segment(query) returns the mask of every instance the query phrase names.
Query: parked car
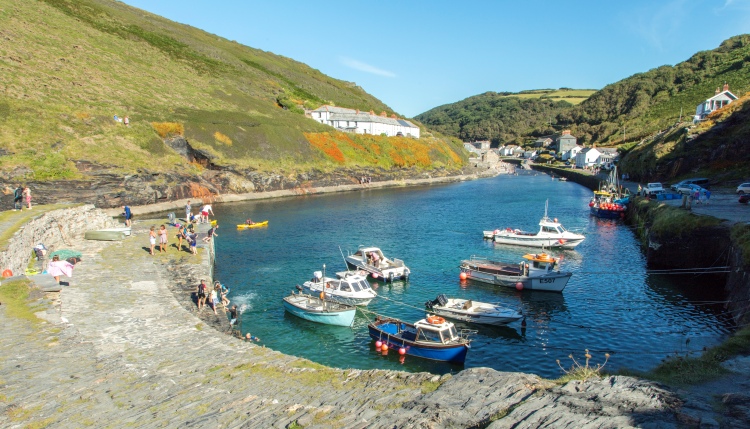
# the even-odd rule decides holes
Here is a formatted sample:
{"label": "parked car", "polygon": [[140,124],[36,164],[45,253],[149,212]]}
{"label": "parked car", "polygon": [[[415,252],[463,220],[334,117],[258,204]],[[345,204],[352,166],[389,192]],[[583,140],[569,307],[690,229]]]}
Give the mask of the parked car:
{"label": "parked car", "polygon": [[737,194],[742,195],[750,193],[750,183],[743,183],[738,186],[736,192]]}
{"label": "parked car", "polygon": [[642,190],[642,195],[647,196],[651,198],[655,198],[655,194],[660,193],[658,194],[664,193],[664,190],[662,184],[658,182],[654,182],[652,183],[648,183]]}
{"label": "parked car", "polygon": [[750,202],[750,194],[742,194],[739,198],[739,203],[745,204],[749,204],[747,203]]}
{"label": "parked car", "polygon": [[693,184],[688,184],[688,185],[678,188],[678,192],[682,194],[690,195],[694,195],[696,191],[700,193],[700,194],[704,194],[705,193],[705,189],[700,186]]}
{"label": "parked car", "polygon": [[706,178],[693,178],[689,179],[686,179],[671,186],[672,190],[680,192],[680,188],[685,188],[686,186],[691,184],[698,185],[705,189],[709,189],[709,180]]}

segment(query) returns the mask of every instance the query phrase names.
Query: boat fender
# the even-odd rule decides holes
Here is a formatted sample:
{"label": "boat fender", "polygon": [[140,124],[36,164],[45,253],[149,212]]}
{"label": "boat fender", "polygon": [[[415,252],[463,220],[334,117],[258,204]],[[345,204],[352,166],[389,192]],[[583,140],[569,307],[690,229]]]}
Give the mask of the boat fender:
{"label": "boat fender", "polygon": [[445,319],[443,317],[431,315],[426,318],[427,322],[431,324],[441,324],[445,323]]}
{"label": "boat fender", "polygon": [[512,232],[512,230],[509,226],[508,228],[506,228],[507,233],[508,232]]}

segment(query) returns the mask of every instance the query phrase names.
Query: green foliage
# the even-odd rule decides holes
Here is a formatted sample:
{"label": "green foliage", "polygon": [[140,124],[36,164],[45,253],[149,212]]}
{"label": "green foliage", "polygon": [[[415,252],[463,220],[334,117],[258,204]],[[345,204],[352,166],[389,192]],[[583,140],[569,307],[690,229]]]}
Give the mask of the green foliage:
{"label": "green foliage", "polygon": [[523,92],[518,94],[487,92],[455,103],[437,107],[417,116],[416,119],[444,134],[457,137],[465,141],[478,140],[491,140],[494,144],[505,143],[525,143],[530,137],[553,134],[555,131],[549,121],[561,112],[571,108],[573,104],[553,98],[541,98],[542,93]]}
{"label": "green foliage", "polygon": [[748,67],[750,55],[750,35],[739,35],[726,40],[717,49],[697,53],[685,62],[672,66],[662,66],[644,73],[640,73],[607,86],[576,107],[558,115],[557,121],[570,127],[580,142],[610,144],[622,141],[624,128],[626,141],[640,140],[676,123],[682,113],[683,118],[691,118],[698,104],[713,95],[716,88],[728,83],[732,92],[739,96],[750,89],[750,71]]}

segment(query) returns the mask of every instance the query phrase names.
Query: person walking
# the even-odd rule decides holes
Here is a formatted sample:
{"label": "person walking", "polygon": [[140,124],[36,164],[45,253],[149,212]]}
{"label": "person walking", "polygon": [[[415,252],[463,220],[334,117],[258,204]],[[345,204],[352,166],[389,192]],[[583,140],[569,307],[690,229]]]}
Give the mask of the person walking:
{"label": "person walking", "polygon": [[129,125],[129,117],[127,116],[125,116],[124,120],[124,124],[127,128]]}
{"label": "person walking", "polygon": [[127,227],[131,227],[131,225],[132,213],[130,208],[128,205],[124,205],[123,207],[125,220],[125,224]]}
{"label": "person walking", "polygon": [[205,280],[201,279],[196,291],[197,295],[197,301],[198,311],[200,312],[202,309],[204,307],[207,295],[207,286]]}
{"label": "person walking", "polygon": [[711,194],[710,190],[706,189],[705,192],[705,204],[708,205],[710,200]]}
{"label": "person walking", "polygon": [[28,209],[31,209],[31,192],[29,187],[25,186],[22,192],[23,197]]}
{"label": "person walking", "polygon": [[186,215],[185,220],[186,222],[190,222],[192,213],[191,210],[191,203],[189,199],[185,207]]}
{"label": "person walking", "polygon": [[14,211],[18,210],[22,210],[23,204],[23,194],[24,188],[20,185],[15,189],[14,194]]}
{"label": "person walking", "polygon": [[164,224],[163,223],[160,227],[158,234],[159,234],[159,238],[160,252],[166,252],[166,248],[168,244],[168,237],[167,235],[168,233]]}
{"label": "person walking", "polygon": [[155,230],[155,226],[151,225],[149,233],[150,251],[150,255],[154,255],[155,246],[156,244],[156,240],[157,236]]}

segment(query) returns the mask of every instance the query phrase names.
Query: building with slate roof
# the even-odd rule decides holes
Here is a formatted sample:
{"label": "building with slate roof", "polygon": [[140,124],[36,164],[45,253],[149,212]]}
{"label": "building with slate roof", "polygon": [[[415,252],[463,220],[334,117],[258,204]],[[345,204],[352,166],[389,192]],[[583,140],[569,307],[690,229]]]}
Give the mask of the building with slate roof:
{"label": "building with slate roof", "polygon": [[705,101],[698,105],[696,109],[696,113],[694,117],[694,122],[698,122],[706,118],[711,113],[722,108],[738,98],[738,97],[729,91],[729,85],[725,83],[721,92],[717,86],[717,88],[714,96],[705,100]]}
{"label": "building with slate roof", "polygon": [[379,135],[384,134],[390,137],[395,136],[404,136],[420,138],[420,129],[409,121],[397,118],[395,116],[388,117],[383,114],[377,115],[371,111],[368,113],[353,109],[325,105],[309,112],[311,118],[319,122],[333,127],[341,131],[362,134],[368,134]]}

